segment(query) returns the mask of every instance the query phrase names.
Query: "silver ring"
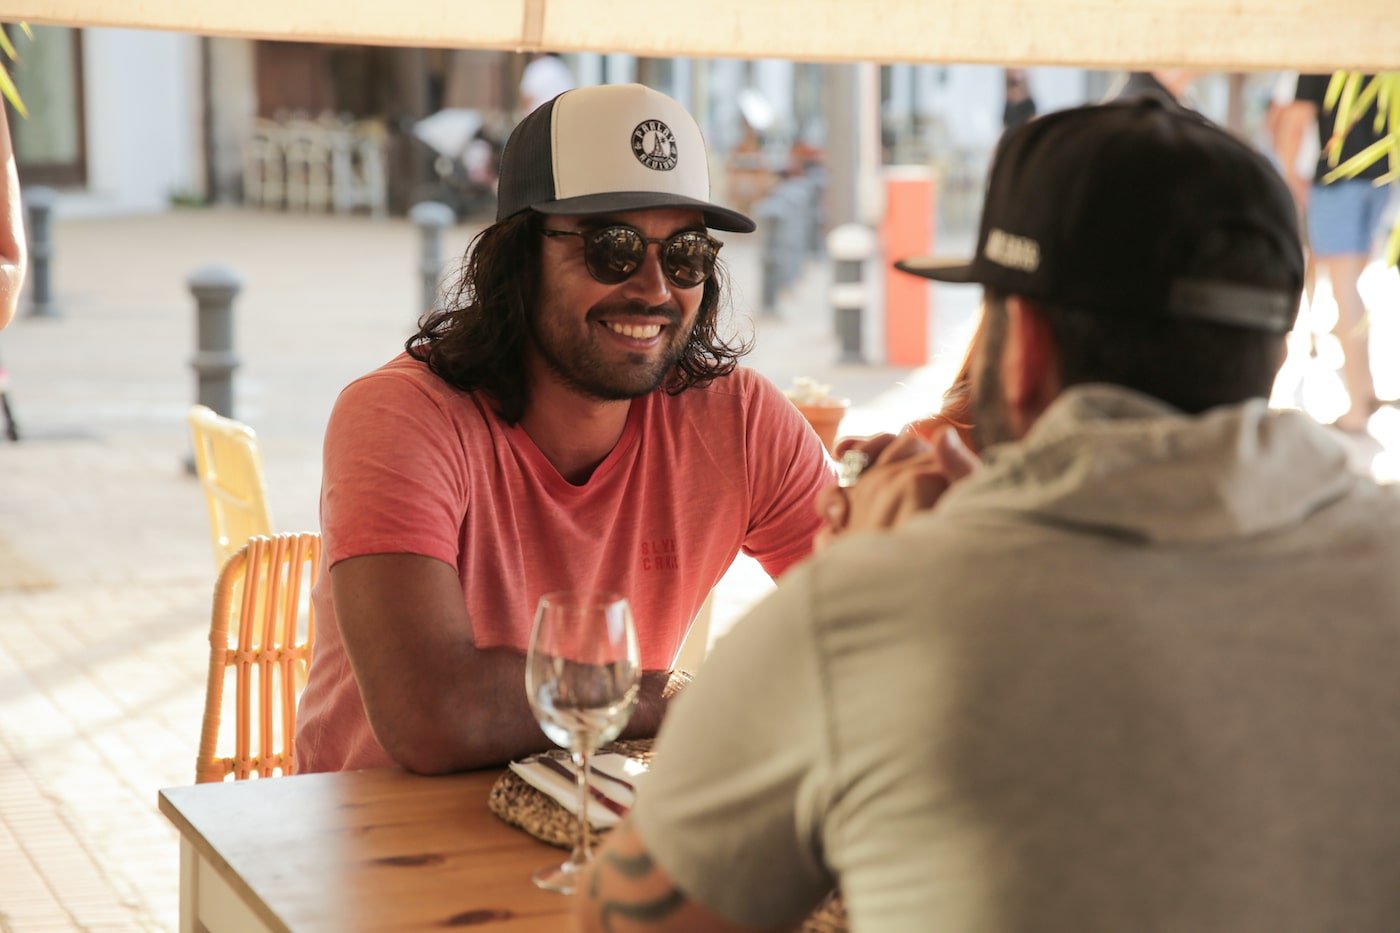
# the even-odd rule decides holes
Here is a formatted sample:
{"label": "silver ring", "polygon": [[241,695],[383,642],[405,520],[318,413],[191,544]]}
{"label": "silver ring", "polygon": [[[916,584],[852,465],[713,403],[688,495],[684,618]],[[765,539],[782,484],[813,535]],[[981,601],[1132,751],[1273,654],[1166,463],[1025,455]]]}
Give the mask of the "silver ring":
{"label": "silver ring", "polygon": [[862,473],[869,464],[870,460],[869,455],[858,449],[851,449],[844,452],[840,460],[838,475],[838,488],[849,488],[855,485]]}

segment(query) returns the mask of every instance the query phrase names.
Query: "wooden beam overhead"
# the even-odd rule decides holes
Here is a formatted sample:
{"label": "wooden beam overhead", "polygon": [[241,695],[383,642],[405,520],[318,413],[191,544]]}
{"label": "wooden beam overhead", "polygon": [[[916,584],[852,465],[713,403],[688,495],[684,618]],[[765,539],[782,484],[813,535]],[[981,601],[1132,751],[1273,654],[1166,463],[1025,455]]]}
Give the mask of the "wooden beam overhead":
{"label": "wooden beam overhead", "polygon": [[6,0],[3,18],[33,23],[141,28],[302,41],[480,49],[622,52],[651,56],[773,58],[818,61],[936,62],[1075,66],[1093,68],[1197,67],[1208,70],[1400,70],[1400,3],[1386,0],[869,0],[686,0],[428,0],[388,4],[311,0]]}

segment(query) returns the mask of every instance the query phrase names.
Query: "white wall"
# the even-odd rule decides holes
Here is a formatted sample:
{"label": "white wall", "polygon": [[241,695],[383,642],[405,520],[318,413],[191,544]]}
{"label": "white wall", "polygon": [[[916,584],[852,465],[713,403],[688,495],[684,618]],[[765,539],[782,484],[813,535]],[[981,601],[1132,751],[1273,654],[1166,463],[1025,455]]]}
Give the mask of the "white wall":
{"label": "white wall", "polygon": [[[910,109],[911,97],[921,115],[937,117],[948,137],[938,143],[976,151],[990,152],[1001,132],[1001,121],[1004,98],[1004,72],[1000,66],[968,65],[896,66],[892,76],[891,113],[902,113]],[[1027,69],[1030,86],[1040,114],[1089,102],[1086,96],[1086,73],[1083,69],[1038,67]]]}
{"label": "white wall", "polygon": [[612,84],[630,83],[636,81],[636,57],[625,53],[607,53],[606,58],[606,77],[608,82]]}
{"label": "white wall", "polygon": [[1091,102],[1086,95],[1086,73],[1084,69],[1037,67],[1028,69],[1028,77],[1033,97],[1041,114],[1083,105]]}
{"label": "white wall", "polygon": [[87,29],[83,36],[87,166],[87,190],[63,193],[56,210],[64,216],[154,212],[168,208],[172,193],[201,191],[203,184],[199,39],[189,35],[128,30]]}
{"label": "white wall", "polygon": [[760,92],[773,108],[776,120],[773,132],[778,135],[787,135],[793,131],[793,88],[795,68],[793,62],[782,60],[760,60],[753,63],[753,87]]}
{"label": "white wall", "polygon": [[958,65],[945,68],[943,82],[935,83],[932,90],[933,109],[942,115],[955,145],[965,149],[990,151],[1000,134],[1004,89],[1003,68],[980,65]]}
{"label": "white wall", "polygon": [[604,66],[603,55],[598,53],[578,53],[572,57],[573,69],[580,87],[585,87],[601,84],[604,77]]}
{"label": "white wall", "polygon": [[710,149],[723,151],[733,147],[740,139],[741,117],[738,104],[738,96],[745,84],[745,62],[733,59],[717,59],[706,62],[703,66],[708,68],[708,92],[709,112],[701,122],[706,128],[706,139]]}
{"label": "white wall", "polygon": [[209,155],[214,164],[215,192],[204,192],[209,199],[236,201],[242,185],[242,153],[244,142],[249,138],[257,111],[256,49],[253,40],[230,38],[212,38],[209,43],[209,66],[210,72],[213,147]]}

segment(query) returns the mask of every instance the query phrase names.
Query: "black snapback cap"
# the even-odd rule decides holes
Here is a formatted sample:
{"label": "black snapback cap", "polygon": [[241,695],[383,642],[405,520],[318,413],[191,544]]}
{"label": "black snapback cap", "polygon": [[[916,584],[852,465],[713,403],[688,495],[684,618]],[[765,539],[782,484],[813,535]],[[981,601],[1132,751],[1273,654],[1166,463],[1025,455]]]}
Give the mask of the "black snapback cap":
{"label": "black snapback cap", "polygon": [[[1049,113],[1008,132],[997,147],[985,197],[976,254],[970,262],[950,263],[931,258],[911,258],[894,263],[901,270],[938,281],[976,283],[997,291],[1093,312],[1188,318],[1277,333],[1287,333],[1296,318],[1303,281],[1303,257],[1293,200],[1281,177],[1263,156],[1199,114],[1146,98]],[[1239,251],[1251,261],[1227,262],[1230,251]],[[1212,270],[1231,269],[1225,277]]]}
{"label": "black snapback cap", "polygon": [[672,98],[640,84],[594,86],[566,91],[533,111],[513,131],[502,154],[498,185],[497,222],[527,210],[556,215],[578,215],[652,208],[693,208],[703,211],[706,226],[724,231],[751,232],[756,224],[741,212],[710,203],[708,154],[698,124],[688,111]]}

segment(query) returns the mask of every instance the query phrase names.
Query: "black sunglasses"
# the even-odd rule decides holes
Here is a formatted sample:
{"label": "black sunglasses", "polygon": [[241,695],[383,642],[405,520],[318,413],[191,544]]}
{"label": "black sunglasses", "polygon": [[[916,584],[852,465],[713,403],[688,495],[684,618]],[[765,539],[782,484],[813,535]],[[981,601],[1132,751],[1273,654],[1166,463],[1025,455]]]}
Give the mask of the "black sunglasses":
{"label": "black sunglasses", "polygon": [[668,281],[679,288],[687,289],[702,285],[712,274],[721,242],[700,231],[683,231],[666,238],[648,238],[631,226],[616,224],[588,231],[541,230],[545,237],[576,236],[582,239],[585,266],[592,277],[600,283],[614,285],[626,281],[641,267],[649,244],[661,244],[660,256],[661,266]]}

